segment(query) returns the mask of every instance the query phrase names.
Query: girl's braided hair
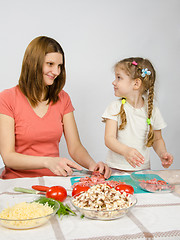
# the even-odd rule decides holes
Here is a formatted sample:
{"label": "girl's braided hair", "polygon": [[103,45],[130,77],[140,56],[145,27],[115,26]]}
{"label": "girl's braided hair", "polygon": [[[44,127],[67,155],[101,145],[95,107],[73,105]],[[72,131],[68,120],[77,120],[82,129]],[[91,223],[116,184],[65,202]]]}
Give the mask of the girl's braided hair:
{"label": "girl's braided hair", "polygon": [[[114,68],[120,68],[125,71],[127,75],[131,77],[132,79],[136,79],[139,78],[142,82],[142,94],[147,94],[148,96],[148,108],[147,119],[151,120],[150,119],[152,115],[153,106],[154,92],[154,86],[156,75],[155,69],[154,68],[148,59],[145,59],[137,57],[130,57],[132,58],[127,58],[122,60],[117,63],[116,63]],[[124,104],[121,104],[120,112],[119,112],[121,119],[121,125],[119,126],[119,130],[123,130],[125,127],[127,123],[126,114],[124,108]],[[153,145],[154,135],[153,128],[150,122],[150,120],[148,124],[149,126],[149,131],[147,140],[146,145],[147,147],[151,147]],[[146,69],[147,68],[151,73],[150,75],[146,74],[144,75],[146,76],[142,76],[142,69]]]}

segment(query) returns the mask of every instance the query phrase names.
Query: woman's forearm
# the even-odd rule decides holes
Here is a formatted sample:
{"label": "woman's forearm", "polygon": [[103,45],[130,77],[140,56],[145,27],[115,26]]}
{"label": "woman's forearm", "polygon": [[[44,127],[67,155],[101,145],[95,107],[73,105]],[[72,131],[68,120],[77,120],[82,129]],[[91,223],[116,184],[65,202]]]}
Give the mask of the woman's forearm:
{"label": "woman's forearm", "polygon": [[1,156],[4,162],[5,166],[6,166],[13,169],[18,170],[24,169],[22,170],[38,169],[45,168],[47,160],[49,160],[50,157],[34,156],[26,155],[14,152],[11,152]]}
{"label": "woman's forearm", "polygon": [[70,150],[69,153],[71,157],[75,162],[79,164],[85,168],[89,169],[89,167],[93,166],[91,165],[96,165],[96,163],[91,157],[87,151],[82,145],[83,144],[79,144],[72,152]]}

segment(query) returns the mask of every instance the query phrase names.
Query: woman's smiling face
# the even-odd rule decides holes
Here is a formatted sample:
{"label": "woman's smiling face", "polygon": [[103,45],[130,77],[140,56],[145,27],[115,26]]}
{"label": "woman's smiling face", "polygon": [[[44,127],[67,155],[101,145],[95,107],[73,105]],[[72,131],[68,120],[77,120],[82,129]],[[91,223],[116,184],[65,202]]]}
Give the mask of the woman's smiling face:
{"label": "woman's smiling face", "polygon": [[63,63],[63,59],[62,54],[61,54],[57,52],[54,52],[46,54],[43,65],[43,78],[45,86],[52,85],[57,76],[61,73],[61,67]]}

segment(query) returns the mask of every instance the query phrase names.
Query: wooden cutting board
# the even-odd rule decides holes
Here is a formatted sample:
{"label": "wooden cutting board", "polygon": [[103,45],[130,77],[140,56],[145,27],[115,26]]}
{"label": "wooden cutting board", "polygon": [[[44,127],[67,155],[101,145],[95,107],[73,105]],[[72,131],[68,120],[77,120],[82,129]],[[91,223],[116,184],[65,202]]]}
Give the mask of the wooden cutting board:
{"label": "wooden cutting board", "polygon": [[[127,184],[131,185],[134,189],[134,193],[149,193],[149,192],[142,189],[133,181],[129,175],[115,175],[117,176],[112,176],[107,180],[111,180],[125,182]],[[164,180],[157,175],[155,174],[144,174],[143,180],[144,179],[149,180],[155,178],[158,180]],[[79,179],[85,177],[83,176],[81,177],[72,177],[71,179],[71,183],[72,185],[77,182],[79,182]],[[141,175],[142,177],[142,174]]]}

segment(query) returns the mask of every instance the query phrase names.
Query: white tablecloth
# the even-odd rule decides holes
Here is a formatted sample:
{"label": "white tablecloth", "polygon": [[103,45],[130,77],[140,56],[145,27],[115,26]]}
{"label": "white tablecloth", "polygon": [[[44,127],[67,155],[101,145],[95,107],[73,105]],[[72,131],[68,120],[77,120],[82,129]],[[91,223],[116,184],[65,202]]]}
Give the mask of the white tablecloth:
{"label": "white tablecloth", "polygon": [[[64,216],[62,220],[57,216],[53,217],[48,223],[37,228],[26,230],[14,230],[5,228],[0,225],[0,240],[11,240],[15,239],[22,240],[30,240],[35,239],[42,240],[67,240],[71,239],[88,240],[124,240],[128,239],[130,240],[139,239],[137,240],[146,239],[166,239],[171,240],[176,239],[180,239],[180,195],[175,193],[166,193],[162,194],[154,193],[155,194],[147,193],[140,194],[136,194],[138,202],[136,206],[125,216],[119,219],[111,221],[102,221],[92,220],[85,218],[81,219],[80,214],[77,216]],[[0,180],[0,205],[2,201],[9,201],[3,197],[13,194],[20,198],[23,194],[12,191],[14,187],[20,187],[31,188],[32,185],[41,184],[48,186],[57,185],[65,186],[64,187],[69,189],[71,186],[70,177],[44,177],[40,178],[29,178],[9,180]],[[65,202],[69,203],[69,197]]]}

